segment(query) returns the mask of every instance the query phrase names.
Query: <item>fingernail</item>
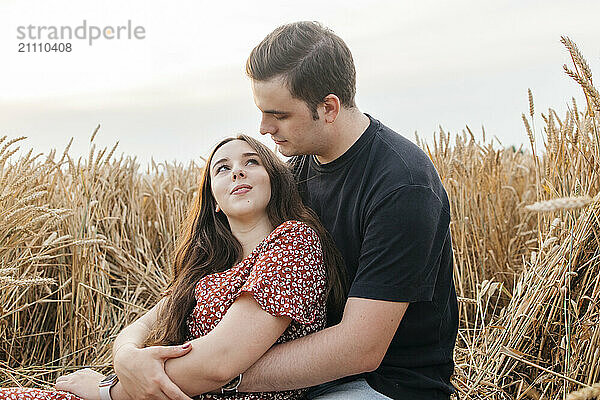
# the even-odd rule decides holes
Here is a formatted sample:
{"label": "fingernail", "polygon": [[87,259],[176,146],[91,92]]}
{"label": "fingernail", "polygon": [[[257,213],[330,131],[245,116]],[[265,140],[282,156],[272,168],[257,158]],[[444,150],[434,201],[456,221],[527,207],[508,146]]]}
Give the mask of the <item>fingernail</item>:
{"label": "fingernail", "polygon": [[192,345],[190,344],[192,343],[189,342],[185,343],[183,346],[182,344],[182,349],[186,349],[190,347]]}

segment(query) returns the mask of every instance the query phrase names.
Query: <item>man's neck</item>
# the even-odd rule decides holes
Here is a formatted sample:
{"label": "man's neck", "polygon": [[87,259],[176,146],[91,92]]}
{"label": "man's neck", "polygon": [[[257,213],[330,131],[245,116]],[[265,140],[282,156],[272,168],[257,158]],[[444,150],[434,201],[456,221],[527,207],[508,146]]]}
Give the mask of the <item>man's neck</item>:
{"label": "man's neck", "polygon": [[325,164],[333,161],[343,154],[356,142],[369,126],[370,122],[370,118],[356,108],[351,109],[342,109],[333,124],[332,129],[332,133],[329,137],[329,147],[321,154],[315,154],[318,163]]}

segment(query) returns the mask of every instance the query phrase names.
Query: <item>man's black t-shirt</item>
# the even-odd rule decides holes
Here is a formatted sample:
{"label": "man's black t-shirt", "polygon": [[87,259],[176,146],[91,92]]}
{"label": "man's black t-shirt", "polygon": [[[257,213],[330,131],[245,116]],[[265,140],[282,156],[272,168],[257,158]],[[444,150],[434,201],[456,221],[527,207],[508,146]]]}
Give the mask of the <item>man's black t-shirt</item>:
{"label": "man's black t-shirt", "polygon": [[450,209],[446,192],[432,163],[425,153],[413,143],[369,116],[370,125],[357,141],[340,157],[327,164],[319,164],[313,156],[298,156],[291,160],[303,199],[317,214],[334,239],[344,258],[350,284],[349,297],[362,298],[410,303],[379,369],[363,375],[374,389],[394,399],[445,399],[454,390],[449,380],[454,368],[453,351],[458,325],[458,310],[453,278],[453,261],[449,227]]}

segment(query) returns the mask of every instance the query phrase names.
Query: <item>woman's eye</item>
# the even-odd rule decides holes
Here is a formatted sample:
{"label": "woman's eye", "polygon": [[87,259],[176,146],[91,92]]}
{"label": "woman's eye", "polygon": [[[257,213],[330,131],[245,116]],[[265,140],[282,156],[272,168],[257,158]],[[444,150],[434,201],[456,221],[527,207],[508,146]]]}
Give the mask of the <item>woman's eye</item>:
{"label": "woman's eye", "polygon": [[228,167],[227,165],[222,165],[218,167],[216,172],[219,173],[229,168]]}
{"label": "woman's eye", "polygon": [[252,163],[256,165],[260,164],[259,163],[258,160],[254,159],[249,159],[247,162],[247,164]]}

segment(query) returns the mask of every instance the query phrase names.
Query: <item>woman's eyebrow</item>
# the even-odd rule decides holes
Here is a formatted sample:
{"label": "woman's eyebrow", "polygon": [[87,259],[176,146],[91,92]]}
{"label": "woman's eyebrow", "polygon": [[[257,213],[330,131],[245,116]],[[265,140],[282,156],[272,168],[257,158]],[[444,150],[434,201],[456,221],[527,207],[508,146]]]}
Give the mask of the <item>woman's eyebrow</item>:
{"label": "woman's eyebrow", "polygon": [[[254,157],[259,157],[259,155],[257,153],[253,152],[242,153],[242,157],[251,157],[256,156]],[[214,163],[212,168],[214,169],[219,164],[223,162],[229,161],[229,158],[225,157],[227,158],[224,158],[220,159]]]}
{"label": "woman's eyebrow", "polygon": [[214,169],[217,165],[223,162],[225,162],[229,160],[228,158],[224,158],[220,159],[214,163],[212,168]]}

